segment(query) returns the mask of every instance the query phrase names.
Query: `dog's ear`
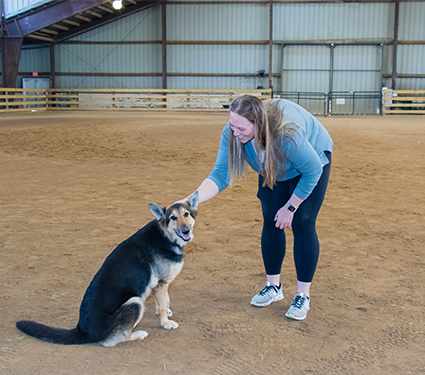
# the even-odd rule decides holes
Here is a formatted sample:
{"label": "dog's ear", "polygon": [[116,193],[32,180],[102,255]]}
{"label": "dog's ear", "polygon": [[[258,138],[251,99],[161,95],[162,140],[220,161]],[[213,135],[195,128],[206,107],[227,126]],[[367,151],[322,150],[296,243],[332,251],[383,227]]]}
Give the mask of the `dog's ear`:
{"label": "dog's ear", "polygon": [[148,203],[149,208],[152,213],[157,220],[159,220],[164,217],[166,211],[166,207],[163,207],[154,203]]}
{"label": "dog's ear", "polygon": [[190,205],[192,209],[196,210],[199,202],[199,194],[197,190],[188,197],[186,202]]}

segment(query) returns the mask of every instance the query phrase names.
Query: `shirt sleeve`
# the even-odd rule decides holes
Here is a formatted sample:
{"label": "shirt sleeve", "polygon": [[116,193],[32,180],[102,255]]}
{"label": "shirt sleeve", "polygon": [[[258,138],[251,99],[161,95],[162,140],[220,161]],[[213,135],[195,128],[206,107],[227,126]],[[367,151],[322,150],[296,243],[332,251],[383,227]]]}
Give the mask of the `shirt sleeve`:
{"label": "shirt sleeve", "polygon": [[286,140],[287,144],[285,150],[288,161],[301,175],[301,177],[294,191],[294,194],[301,199],[305,200],[311,193],[322,175],[323,167],[322,163],[318,155],[310,143],[302,136],[294,134],[295,143],[293,140]]}
{"label": "shirt sleeve", "polygon": [[228,178],[228,142],[229,130],[227,124],[223,129],[222,133],[218,152],[215,165],[213,169],[207,178],[213,181],[221,191],[227,188],[229,183]]}

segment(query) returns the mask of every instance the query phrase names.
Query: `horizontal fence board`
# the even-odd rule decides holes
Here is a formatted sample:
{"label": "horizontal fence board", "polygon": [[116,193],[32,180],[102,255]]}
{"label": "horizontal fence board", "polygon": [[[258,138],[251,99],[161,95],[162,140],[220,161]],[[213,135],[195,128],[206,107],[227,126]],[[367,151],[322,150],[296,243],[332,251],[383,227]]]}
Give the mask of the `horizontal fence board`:
{"label": "horizontal fence board", "polygon": [[254,95],[261,99],[270,99],[272,94],[270,89],[252,90],[213,90],[197,89],[193,90],[179,89],[172,90],[168,89],[49,89],[4,89],[0,90],[0,111],[5,112],[27,111],[43,109],[56,111],[61,110],[120,110],[124,111],[171,110],[194,110],[227,111],[233,100],[239,96],[246,94]]}
{"label": "horizontal fence board", "polygon": [[388,114],[425,114],[425,110],[392,110],[388,112],[386,113]]}

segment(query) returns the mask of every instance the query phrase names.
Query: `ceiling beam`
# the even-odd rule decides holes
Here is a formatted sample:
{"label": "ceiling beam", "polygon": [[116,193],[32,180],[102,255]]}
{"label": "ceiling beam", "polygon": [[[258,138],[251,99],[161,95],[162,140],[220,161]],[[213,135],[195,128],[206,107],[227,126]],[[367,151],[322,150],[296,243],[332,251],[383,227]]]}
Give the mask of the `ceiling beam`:
{"label": "ceiling beam", "polygon": [[52,27],[66,31],[70,30],[68,29],[70,28],[56,23],[54,24],[49,26]]}
{"label": "ceiling beam", "polygon": [[104,11],[112,14],[113,12],[114,14],[114,10],[113,10],[102,5],[98,5],[97,8]]}
{"label": "ceiling beam", "polygon": [[36,34],[30,34],[25,37],[27,37],[41,40],[50,42],[54,42],[54,39],[53,39],[49,37]]}
{"label": "ceiling beam", "polygon": [[88,22],[91,22],[91,19],[87,17],[83,16],[79,14],[75,14],[74,17],[81,20]]}
{"label": "ceiling beam", "polygon": [[31,13],[4,21],[2,24],[4,32],[4,36],[11,37],[23,37],[57,22],[61,21],[67,18],[83,12],[93,7],[95,7],[105,2],[105,0],[68,0],[60,2],[54,3],[50,6],[41,8],[40,10],[34,9],[32,13]]}

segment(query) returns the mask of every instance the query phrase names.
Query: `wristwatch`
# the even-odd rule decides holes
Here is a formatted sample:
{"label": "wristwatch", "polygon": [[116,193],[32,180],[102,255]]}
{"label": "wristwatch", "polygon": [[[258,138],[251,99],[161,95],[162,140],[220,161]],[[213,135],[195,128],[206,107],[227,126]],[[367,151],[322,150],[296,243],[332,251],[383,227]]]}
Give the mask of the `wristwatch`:
{"label": "wristwatch", "polygon": [[295,212],[297,209],[298,208],[294,206],[290,203],[287,203],[287,208],[290,212],[295,213]]}

